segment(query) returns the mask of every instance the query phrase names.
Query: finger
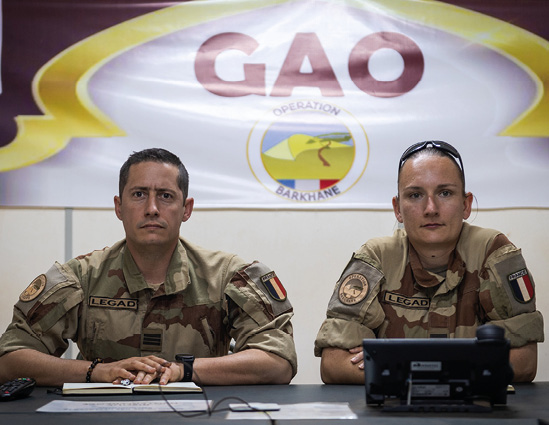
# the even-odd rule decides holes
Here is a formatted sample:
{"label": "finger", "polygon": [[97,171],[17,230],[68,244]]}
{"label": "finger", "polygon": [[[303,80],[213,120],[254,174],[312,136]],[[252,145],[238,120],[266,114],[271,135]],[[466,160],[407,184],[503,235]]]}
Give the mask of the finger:
{"label": "finger", "polygon": [[154,373],[162,368],[158,363],[150,361],[146,362],[141,358],[133,358],[128,364],[125,368],[130,370],[141,371],[148,373]]}
{"label": "finger", "polygon": [[146,359],[148,359],[160,364],[167,362],[168,361],[164,359],[157,356],[151,355],[147,356]]}
{"label": "finger", "polygon": [[355,354],[363,351],[363,348],[359,346],[360,347],[354,347],[350,349],[349,348],[349,352]]}
{"label": "finger", "polygon": [[142,382],[144,384],[148,384],[152,382],[157,376],[157,374],[155,373],[151,374],[146,374],[143,379]]}
{"label": "finger", "polygon": [[171,369],[167,368],[160,376],[160,377],[159,381],[160,385],[165,385],[170,381],[171,373]]}
{"label": "finger", "polygon": [[165,364],[169,364],[168,365],[172,363],[162,358],[152,355],[148,356],[140,359],[142,362],[150,366],[155,368],[155,370],[160,370]]}
{"label": "finger", "polygon": [[146,376],[147,375],[146,372],[142,371],[139,371],[137,374],[135,380],[134,378],[134,383],[137,384],[142,384],[144,379]]}
{"label": "finger", "polygon": [[363,353],[361,352],[359,353],[358,353],[354,356],[351,359],[351,363],[356,364],[362,361],[363,359]]}
{"label": "finger", "polygon": [[[171,362],[167,361],[166,360],[159,357],[153,356],[149,356],[143,359],[142,359],[144,363],[153,368],[156,373],[159,374],[163,372],[164,372],[165,368],[171,366]],[[147,370],[148,373],[152,373],[152,370]]]}

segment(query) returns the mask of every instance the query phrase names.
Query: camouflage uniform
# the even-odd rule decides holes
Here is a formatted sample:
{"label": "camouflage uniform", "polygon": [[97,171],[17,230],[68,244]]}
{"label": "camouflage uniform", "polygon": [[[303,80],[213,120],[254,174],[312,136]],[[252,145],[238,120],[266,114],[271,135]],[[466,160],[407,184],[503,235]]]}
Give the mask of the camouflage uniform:
{"label": "camouflage uniform", "polygon": [[504,235],[494,230],[477,227],[464,223],[460,238],[450,259],[448,269],[438,274],[423,269],[417,253],[409,243],[405,231],[398,229],[392,237],[378,238],[367,242],[352,258],[340,278],[328,305],[327,318],[322,325],[315,341],[315,355],[320,357],[323,347],[336,347],[344,349],[360,346],[363,338],[418,338],[441,337],[459,338],[474,337],[477,326],[489,322],[503,327],[512,347],[519,347],[534,341],[540,342],[544,340],[542,315],[535,309],[534,283],[527,269],[520,250],[510,243]]}
{"label": "camouflage uniform", "polygon": [[76,342],[83,358],[89,360],[99,356],[107,361],[152,354],[172,361],[176,353],[190,353],[198,357],[214,357],[228,354],[231,337],[235,340],[234,352],[254,348],[273,353],[289,361],[295,374],[298,367],[290,320],[294,311],[275,273],[259,262],[248,264],[236,255],[204,250],[181,239],[169,265],[166,281],[156,289],[150,288],[139,271],[123,240],[112,247],[76,258],[63,265],[57,263],[44,275],[39,276],[22,294],[14,309],[13,321],[0,339],[0,355],[23,348],[30,348],[59,357],[67,348],[69,338]]}

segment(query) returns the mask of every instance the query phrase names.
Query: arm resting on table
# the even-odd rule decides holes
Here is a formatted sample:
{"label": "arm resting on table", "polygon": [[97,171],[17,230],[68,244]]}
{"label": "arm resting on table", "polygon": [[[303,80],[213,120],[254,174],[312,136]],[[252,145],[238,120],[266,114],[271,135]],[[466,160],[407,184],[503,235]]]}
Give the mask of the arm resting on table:
{"label": "arm resting on table", "polygon": [[288,384],[292,378],[292,368],[289,362],[285,359],[277,355],[257,349],[247,349],[242,351],[222,357],[210,358],[197,358],[194,363],[194,368],[193,381],[200,385],[236,385],[259,384]]}
{"label": "arm resting on table", "polygon": [[364,384],[364,374],[362,358],[363,358],[362,347],[356,347],[355,349],[347,350],[333,347],[323,348],[321,360],[321,377],[323,382],[327,384]]}
{"label": "arm resting on table", "polygon": [[[3,355],[0,359],[0,383],[20,377],[30,377],[35,379],[39,386],[60,386],[66,382],[85,382],[87,374],[91,361],[81,360],[63,359],[31,349],[21,349]],[[166,369],[162,365],[166,360],[151,356],[147,357],[134,357],[110,363],[100,363],[95,366],[91,375],[91,382],[112,382],[116,379],[122,379],[127,378],[133,380],[136,376],[131,372],[144,371],[155,376]]]}
{"label": "arm resting on table", "polygon": [[514,371],[514,382],[531,382],[535,378],[537,371],[537,361],[538,357],[537,344],[535,341],[524,346],[516,348],[511,348],[510,353],[510,362]]}

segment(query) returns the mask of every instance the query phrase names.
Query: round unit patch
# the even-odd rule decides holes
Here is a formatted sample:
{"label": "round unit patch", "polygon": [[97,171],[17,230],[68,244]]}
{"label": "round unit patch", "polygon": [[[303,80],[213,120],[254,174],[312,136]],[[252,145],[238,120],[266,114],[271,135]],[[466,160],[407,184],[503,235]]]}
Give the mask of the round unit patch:
{"label": "round unit patch", "polygon": [[367,296],[369,287],[366,277],[360,274],[355,273],[348,276],[345,279],[341,284],[339,288],[339,299],[343,304],[350,305],[356,304],[360,302]]}
{"label": "round unit patch", "polygon": [[330,103],[304,99],[285,103],[267,112],[262,119],[255,123],[248,139],[247,148],[249,165],[254,175],[261,184],[275,195],[290,201],[301,203],[318,203],[340,196],[358,182],[366,169],[369,153],[368,139],[360,122],[346,110]]}
{"label": "round unit patch", "polygon": [[46,285],[47,280],[45,275],[41,274],[31,282],[29,286],[22,292],[19,298],[21,301],[26,302],[31,301],[38,297],[44,289]]}

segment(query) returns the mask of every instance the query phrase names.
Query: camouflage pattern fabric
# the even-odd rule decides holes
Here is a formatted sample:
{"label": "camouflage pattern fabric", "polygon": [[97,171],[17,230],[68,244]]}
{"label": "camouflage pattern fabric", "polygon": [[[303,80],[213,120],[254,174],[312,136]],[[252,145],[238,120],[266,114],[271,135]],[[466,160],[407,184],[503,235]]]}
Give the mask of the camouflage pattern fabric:
{"label": "camouflage pattern fabric", "polygon": [[205,250],[181,239],[169,265],[166,281],[158,287],[152,289],[144,280],[126,246],[125,241],[120,241],[112,247],[73,259],[65,264],[55,263],[47,273],[36,278],[23,293],[14,308],[14,319],[0,339],[0,355],[23,348],[30,348],[59,357],[68,347],[68,340],[75,341],[83,358],[89,360],[100,356],[106,361],[153,354],[172,361],[177,353],[190,353],[198,357],[216,357],[228,354],[231,337],[235,340],[234,352],[254,348],[273,353],[289,361],[296,375],[297,361],[290,320],[293,315],[293,308],[274,272],[261,263],[247,263],[237,256],[217,251]]}
{"label": "camouflage pattern fabric", "polygon": [[494,230],[481,228],[464,223],[458,243],[450,259],[447,270],[435,273],[422,268],[418,255],[408,241],[405,231],[399,228],[392,237],[372,239],[364,245],[353,256],[337,283],[327,309],[327,317],[320,329],[315,342],[315,355],[320,357],[323,347],[336,347],[344,349],[360,346],[363,338],[458,338],[475,337],[476,327],[487,322],[503,327],[512,347],[519,347],[531,342],[540,342],[544,340],[543,319],[535,304],[534,281],[526,266],[520,250],[513,245],[503,234]]}

